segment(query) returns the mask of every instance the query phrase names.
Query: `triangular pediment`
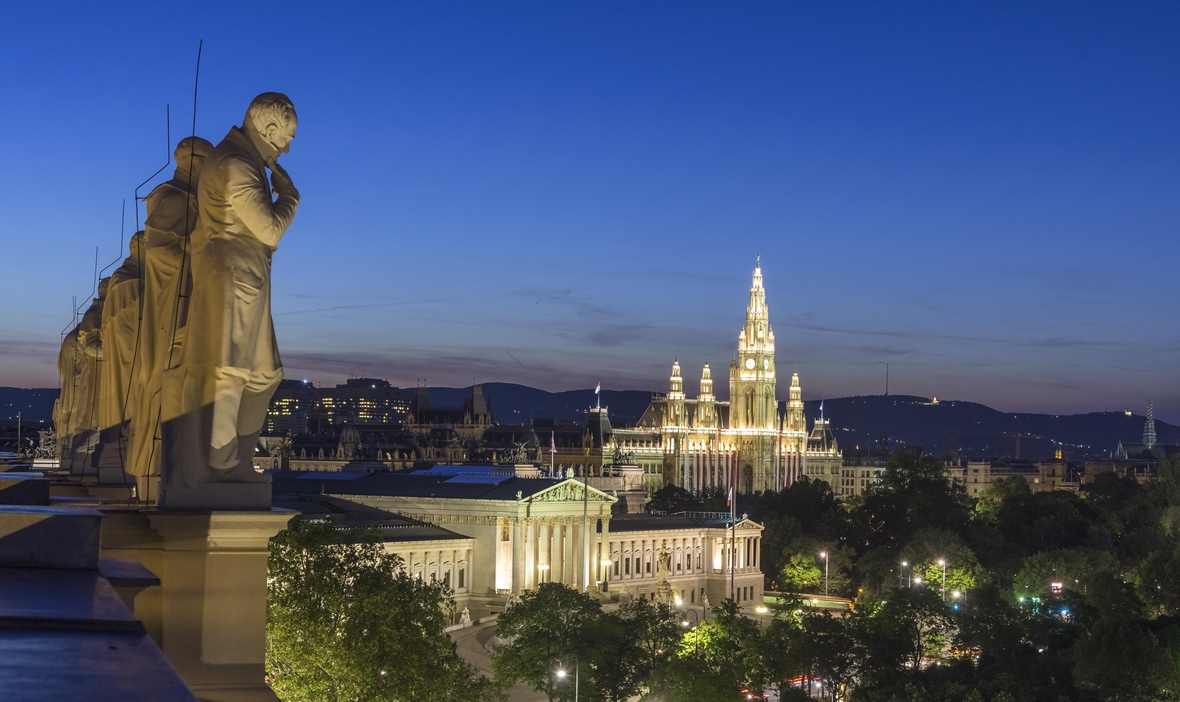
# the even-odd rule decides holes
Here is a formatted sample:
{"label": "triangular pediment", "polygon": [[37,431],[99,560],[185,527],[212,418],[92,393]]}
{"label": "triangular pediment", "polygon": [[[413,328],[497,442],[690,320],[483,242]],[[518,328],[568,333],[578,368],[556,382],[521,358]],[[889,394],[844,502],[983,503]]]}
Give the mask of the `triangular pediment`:
{"label": "triangular pediment", "polygon": [[617,498],[610,495],[591,486],[587,486],[575,479],[567,479],[543,491],[537,493],[528,498],[531,502],[581,502],[585,500],[595,503],[612,503],[617,502]]}

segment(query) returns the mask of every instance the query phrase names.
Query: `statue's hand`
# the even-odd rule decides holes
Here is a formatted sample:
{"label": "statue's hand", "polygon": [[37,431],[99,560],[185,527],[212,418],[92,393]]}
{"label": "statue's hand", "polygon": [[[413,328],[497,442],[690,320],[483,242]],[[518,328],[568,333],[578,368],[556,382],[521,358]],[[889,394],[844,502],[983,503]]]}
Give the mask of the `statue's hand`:
{"label": "statue's hand", "polygon": [[271,183],[273,190],[281,196],[288,196],[299,200],[299,194],[286,170],[275,161],[271,165]]}

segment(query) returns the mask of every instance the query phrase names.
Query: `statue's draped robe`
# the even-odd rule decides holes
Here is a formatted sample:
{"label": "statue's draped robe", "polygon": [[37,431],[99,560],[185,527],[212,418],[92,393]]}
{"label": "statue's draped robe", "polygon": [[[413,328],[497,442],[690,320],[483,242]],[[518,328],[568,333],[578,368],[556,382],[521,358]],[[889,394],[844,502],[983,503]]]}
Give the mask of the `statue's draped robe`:
{"label": "statue's draped robe", "polygon": [[131,254],[110,277],[102,311],[101,333],[103,360],[97,407],[98,416],[99,442],[95,449],[94,462],[100,482],[125,480],[124,471],[129,462],[129,449],[130,419],[136,408],[129,398],[135,397],[135,389],[132,385],[138,352],[137,348],[140,304],[140,264],[138,258],[143,234],[138,233],[131,239]]}
{"label": "statue's draped robe", "polygon": [[271,397],[283,374],[275,338],[270,306],[270,274],[272,255],[295,214],[299,200],[291,194],[282,194],[273,202],[264,160],[245,134],[235,126],[207,158],[202,170],[198,191],[198,224],[192,235],[193,261],[193,292],[179,368],[165,372],[165,491],[174,483],[187,487],[199,482],[258,480],[251,461]]}
{"label": "statue's draped robe", "polygon": [[164,370],[179,363],[191,289],[189,235],[197,221],[195,182],[193,194],[189,194],[190,177],[187,171],[177,168],[173,179],[158,186],[147,196],[147,218],[143,235],[141,264],[143,281],[143,315],[140,334],[140,362],[137,370],[139,395],[133,421],[130,473],[140,481],[140,494],[148,495],[144,478],[160,476],[162,459],[160,442],[161,396]]}
{"label": "statue's draped robe", "polygon": [[76,356],[80,351],[78,347],[78,328],[76,327],[65,336],[59,353],[58,368],[61,379],[61,391],[54,407],[54,421],[58,444],[58,455],[62,466],[68,466],[70,462],[75,415],[75,402],[78,377],[76,373]]}
{"label": "statue's draped robe", "polygon": [[73,376],[75,377],[72,427],[73,433],[69,454],[69,466],[71,473],[76,475],[91,474],[90,467],[91,455],[98,438],[98,398],[102,375],[103,357],[100,333],[103,301],[101,297],[93,300],[91,305],[76,328],[78,342],[75,347]]}

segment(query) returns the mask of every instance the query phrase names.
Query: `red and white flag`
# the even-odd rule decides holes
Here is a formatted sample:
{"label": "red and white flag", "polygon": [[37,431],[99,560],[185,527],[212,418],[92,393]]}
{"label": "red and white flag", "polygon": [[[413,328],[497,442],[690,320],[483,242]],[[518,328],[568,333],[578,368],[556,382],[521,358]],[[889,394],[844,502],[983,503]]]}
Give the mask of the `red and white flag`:
{"label": "red and white flag", "polygon": [[732,506],[734,491],[733,487],[730,487],[728,493],[726,506],[730,507]]}
{"label": "red and white flag", "polygon": [[551,445],[550,452],[554,454],[558,452],[555,445],[555,433],[551,431]]}
{"label": "red and white flag", "polygon": [[601,381],[598,381],[598,382],[594,391],[596,395],[600,393],[601,389]]}

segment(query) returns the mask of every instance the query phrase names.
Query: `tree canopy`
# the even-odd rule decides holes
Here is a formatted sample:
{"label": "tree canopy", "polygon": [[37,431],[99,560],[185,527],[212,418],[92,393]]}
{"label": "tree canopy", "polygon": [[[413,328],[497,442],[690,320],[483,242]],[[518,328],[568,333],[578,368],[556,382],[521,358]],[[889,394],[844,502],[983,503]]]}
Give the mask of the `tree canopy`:
{"label": "tree canopy", "polygon": [[359,529],[339,529],[297,517],[287,529],[272,540],[269,561],[266,662],[269,685],[283,702],[484,702],[502,698],[491,680],[479,676],[455,652],[444,630],[452,600],[446,586],[427,583],[404,572],[399,558],[387,553],[375,532]]}

